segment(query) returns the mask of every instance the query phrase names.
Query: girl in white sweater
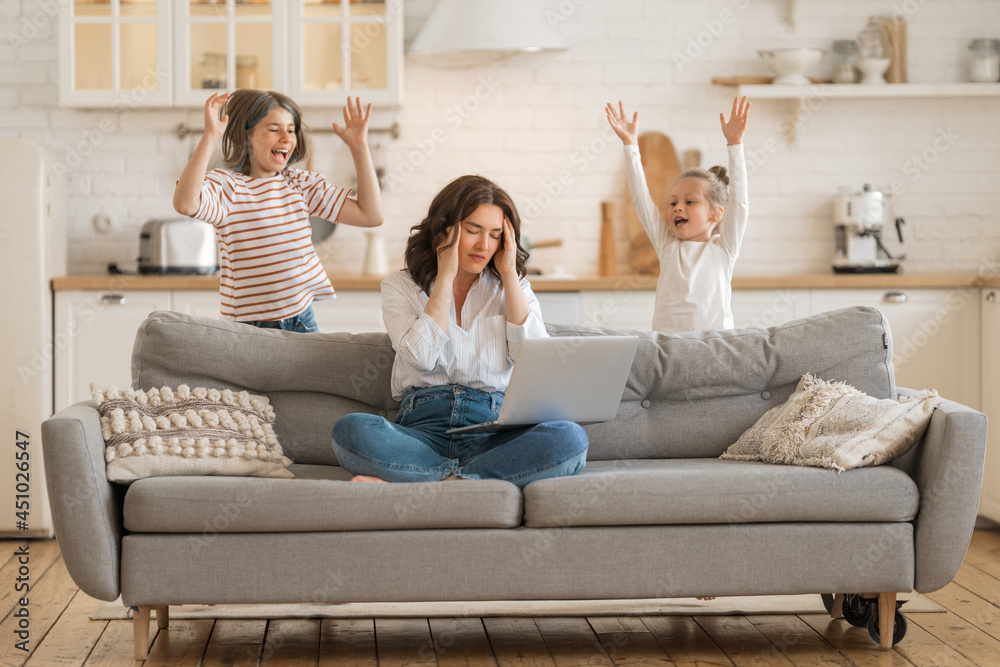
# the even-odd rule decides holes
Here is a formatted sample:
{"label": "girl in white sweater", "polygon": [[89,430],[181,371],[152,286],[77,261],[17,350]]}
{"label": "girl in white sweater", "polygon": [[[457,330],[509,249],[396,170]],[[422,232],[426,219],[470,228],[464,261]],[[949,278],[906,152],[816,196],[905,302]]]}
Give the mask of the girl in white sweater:
{"label": "girl in white sweater", "polygon": [[746,166],[741,141],[748,119],[750,104],[745,97],[735,99],[728,122],[720,112],[722,131],[728,143],[729,169],[718,166],[708,170],[694,169],[683,172],[673,186],[665,217],[651,199],[645,179],[638,147],[638,111],[628,122],[623,104],[619,101],[619,110],[608,104],[606,110],[608,121],[625,146],[627,175],[633,206],[658,255],[660,267],[652,329],[670,334],[696,330],[734,328],[731,310],[731,281],[735,264],[748,221],[749,208]]}

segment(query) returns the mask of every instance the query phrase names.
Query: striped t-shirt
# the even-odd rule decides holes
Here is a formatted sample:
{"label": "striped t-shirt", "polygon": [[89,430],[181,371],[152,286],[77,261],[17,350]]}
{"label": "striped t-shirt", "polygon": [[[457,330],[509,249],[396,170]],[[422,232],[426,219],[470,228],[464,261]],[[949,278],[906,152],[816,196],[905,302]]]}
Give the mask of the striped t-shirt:
{"label": "striped t-shirt", "polygon": [[209,171],[202,185],[200,208],[194,217],[212,224],[215,228],[220,250],[221,268],[220,287],[222,318],[239,321],[278,320],[293,317],[306,309],[313,299],[334,298],[335,292],[311,242],[310,215],[336,222],[345,200],[357,198],[353,191],[333,186],[321,174],[289,168],[274,177],[256,178],[219,169]]}

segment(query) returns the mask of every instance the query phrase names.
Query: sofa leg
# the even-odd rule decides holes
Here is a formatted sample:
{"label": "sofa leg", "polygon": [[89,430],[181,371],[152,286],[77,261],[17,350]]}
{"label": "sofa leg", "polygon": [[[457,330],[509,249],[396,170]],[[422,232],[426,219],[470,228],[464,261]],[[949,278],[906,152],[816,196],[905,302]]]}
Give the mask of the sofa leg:
{"label": "sofa leg", "polygon": [[891,649],[893,645],[894,624],[896,609],[896,593],[880,593],[878,597],[879,631],[880,646],[884,649]]}
{"label": "sofa leg", "polygon": [[155,610],[158,629],[167,629],[169,625],[169,609],[167,605],[152,607],[154,612]]}
{"label": "sofa leg", "polygon": [[831,617],[835,619],[843,618],[843,610],[844,594],[840,593],[834,595],[833,604],[830,613]]}
{"label": "sofa leg", "polygon": [[149,629],[149,624],[151,607],[147,606],[139,606],[133,608],[132,622],[134,637],[134,641],[135,659],[141,661],[146,659],[148,651]]}

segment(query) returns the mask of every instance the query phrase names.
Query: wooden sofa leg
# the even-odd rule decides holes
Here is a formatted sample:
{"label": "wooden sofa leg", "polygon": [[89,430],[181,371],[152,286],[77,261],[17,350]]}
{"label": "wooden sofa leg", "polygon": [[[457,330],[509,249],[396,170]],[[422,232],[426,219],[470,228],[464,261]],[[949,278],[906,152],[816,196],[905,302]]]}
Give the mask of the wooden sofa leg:
{"label": "wooden sofa leg", "polygon": [[169,625],[169,616],[168,605],[152,607],[156,614],[157,623],[158,629],[167,629]]}
{"label": "wooden sofa leg", "polygon": [[880,593],[878,597],[879,631],[880,646],[884,649],[891,649],[893,645],[894,626],[896,606],[896,593]]}
{"label": "wooden sofa leg", "polygon": [[148,652],[149,630],[149,624],[151,607],[147,606],[138,606],[133,609],[132,622],[134,637],[134,641],[135,659],[141,661],[146,659]]}

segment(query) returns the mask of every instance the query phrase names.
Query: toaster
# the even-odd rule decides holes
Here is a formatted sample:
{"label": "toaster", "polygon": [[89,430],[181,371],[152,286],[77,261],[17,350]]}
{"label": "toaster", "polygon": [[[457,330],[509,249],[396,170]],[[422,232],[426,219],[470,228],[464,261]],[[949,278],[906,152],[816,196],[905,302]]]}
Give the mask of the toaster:
{"label": "toaster", "polygon": [[138,271],[143,274],[213,274],[219,270],[219,253],[214,229],[212,225],[192,218],[174,217],[149,220],[142,225],[140,233],[140,255],[138,259]]}

